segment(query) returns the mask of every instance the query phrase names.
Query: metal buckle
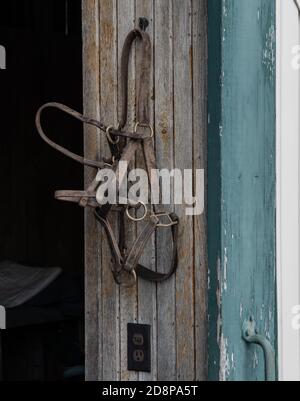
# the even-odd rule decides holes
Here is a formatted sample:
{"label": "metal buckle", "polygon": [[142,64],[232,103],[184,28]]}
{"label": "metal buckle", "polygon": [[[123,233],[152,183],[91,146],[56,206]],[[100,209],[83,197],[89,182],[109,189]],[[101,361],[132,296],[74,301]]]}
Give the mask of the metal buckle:
{"label": "metal buckle", "polygon": [[[173,221],[170,215],[172,213],[160,213],[156,214],[153,214],[152,216],[157,218],[157,227],[166,228],[173,226],[178,224],[178,221]],[[169,223],[162,223],[160,219],[162,217],[167,217],[169,219]]]}
{"label": "metal buckle", "polygon": [[129,219],[135,222],[139,222],[144,220],[146,218],[148,211],[147,207],[146,206],[143,202],[138,202],[137,206],[138,204],[140,208],[142,206],[144,209],[144,213],[142,217],[138,218],[136,218],[130,215],[129,210],[132,208],[137,209],[137,207],[136,206],[132,206],[128,205],[126,209],[126,214]]}
{"label": "metal buckle", "polygon": [[137,133],[138,127],[147,128],[149,128],[151,132],[150,138],[153,138],[154,136],[154,130],[151,124],[149,124],[137,122],[135,125],[134,130],[135,133]]}
{"label": "metal buckle", "polygon": [[110,132],[113,128],[114,130],[114,126],[108,126],[106,130],[106,136],[109,142],[114,145],[118,144],[120,140],[120,139],[118,136],[116,140],[113,140],[111,135]]}

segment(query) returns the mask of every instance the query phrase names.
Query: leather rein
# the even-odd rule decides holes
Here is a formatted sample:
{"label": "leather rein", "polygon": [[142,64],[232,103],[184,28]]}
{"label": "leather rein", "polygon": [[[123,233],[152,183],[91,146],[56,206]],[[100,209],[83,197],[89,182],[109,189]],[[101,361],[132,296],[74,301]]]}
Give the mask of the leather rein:
{"label": "leather rein", "polygon": [[[121,61],[122,107],[121,117],[117,128],[105,125],[101,122],[83,115],[59,103],[47,103],[38,110],[36,117],[36,125],[39,135],[47,144],[66,156],[83,165],[98,169],[109,168],[113,170],[118,178],[117,189],[121,186],[123,181],[127,179],[127,171],[122,171],[119,162],[129,163],[134,159],[136,151],[142,147],[144,157],[151,190],[159,190],[159,179],[157,175],[153,175],[153,171],[157,169],[153,140],[154,132],[150,122],[149,104],[150,94],[151,60],[151,43],[150,36],[142,30],[134,29],[128,35],[123,46]],[[59,191],[55,192],[55,198],[59,200],[78,203],[81,207],[89,207],[93,209],[96,218],[105,230],[112,255],[112,272],[115,280],[118,284],[129,287],[135,284],[138,277],[153,282],[162,282],[171,277],[176,271],[178,259],[177,245],[179,220],[176,214],[167,212],[153,204],[150,211],[142,202],[134,206],[103,204],[96,200],[96,193],[99,183],[96,178],[85,191]],[[41,119],[43,111],[50,108],[57,109],[88,125],[96,127],[106,135],[112,156],[111,160],[104,159],[100,161],[87,159],[74,153],[49,139],[42,128]],[[165,274],[154,271],[140,264],[139,260],[148,242],[157,229],[170,227],[172,232],[173,246],[170,270]],[[137,107],[136,113],[137,121],[133,132],[124,130],[127,123],[128,109],[128,77],[130,54],[135,41],[141,41],[141,63],[139,67],[140,74]],[[128,252],[126,246],[125,223],[126,218],[135,221],[148,220]],[[108,216],[112,209],[119,213],[119,230],[118,241],[108,220]],[[142,206],[145,214],[140,218],[131,217],[130,208],[137,209]],[[144,130],[138,132],[140,127]]]}

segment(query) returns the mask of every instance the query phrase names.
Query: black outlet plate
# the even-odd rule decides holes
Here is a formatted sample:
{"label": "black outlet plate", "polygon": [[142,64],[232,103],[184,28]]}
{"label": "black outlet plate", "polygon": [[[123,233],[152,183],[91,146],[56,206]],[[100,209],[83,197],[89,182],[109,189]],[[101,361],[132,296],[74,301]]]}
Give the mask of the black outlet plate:
{"label": "black outlet plate", "polygon": [[132,324],[128,324],[127,331],[128,329],[128,370],[132,371],[151,372],[151,325]]}

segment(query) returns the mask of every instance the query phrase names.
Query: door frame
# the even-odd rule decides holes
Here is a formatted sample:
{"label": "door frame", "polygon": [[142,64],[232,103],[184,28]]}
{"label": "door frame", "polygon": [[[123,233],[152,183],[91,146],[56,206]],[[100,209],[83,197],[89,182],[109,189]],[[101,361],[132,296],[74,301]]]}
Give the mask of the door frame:
{"label": "door frame", "polygon": [[300,331],[293,329],[292,324],[296,306],[300,304],[300,286],[299,247],[300,236],[299,229],[299,196],[300,192],[299,173],[299,136],[300,76],[299,72],[292,68],[293,48],[299,43],[300,27],[296,6],[293,1],[277,0],[277,6],[277,272],[278,314],[278,342],[279,376],[280,380],[300,381]]}
{"label": "door frame", "polygon": [[237,381],[250,381],[265,380],[263,352],[256,346],[247,344],[242,337],[244,323],[255,320],[259,332],[276,348],[277,342],[276,280],[276,234],[275,187],[276,177],[275,158],[276,115],[275,4],[275,0],[228,1],[208,0],[209,18],[208,40],[209,54],[208,105],[208,242],[209,268],[209,379],[214,380]]}

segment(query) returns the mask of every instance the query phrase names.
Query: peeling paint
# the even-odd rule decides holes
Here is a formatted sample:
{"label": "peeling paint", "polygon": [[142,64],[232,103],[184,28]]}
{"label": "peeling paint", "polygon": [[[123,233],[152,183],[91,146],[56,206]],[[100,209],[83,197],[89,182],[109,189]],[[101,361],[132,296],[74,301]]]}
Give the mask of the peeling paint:
{"label": "peeling paint", "polygon": [[259,360],[258,355],[256,349],[253,353],[253,370],[255,370],[259,365]]}
{"label": "peeling paint", "polygon": [[223,2],[222,11],[223,9],[223,17],[227,18],[228,16],[228,8],[226,3],[228,2],[225,0]]}
{"label": "peeling paint", "polygon": [[276,58],[276,34],[274,25],[272,24],[265,35],[265,40],[263,52],[263,58],[262,62],[266,69],[268,77],[272,82],[275,74]]}
{"label": "peeling paint", "polygon": [[228,341],[222,334],[220,340],[220,345],[219,343],[220,349],[220,373],[219,380],[223,382],[227,381],[227,379],[230,373],[231,369],[230,356],[229,358],[228,351]]}
{"label": "peeling paint", "polygon": [[219,258],[218,261],[217,269],[218,281],[219,284],[218,284],[216,296],[218,309],[217,329],[217,334],[218,342],[220,341],[222,328],[222,318],[221,313],[222,299],[221,280],[221,262]]}
{"label": "peeling paint", "polygon": [[225,74],[224,70],[220,75],[220,79],[219,77],[220,81],[220,86],[223,87],[224,87]]}
{"label": "peeling paint", "polygon": [[[276,63],[275,22],[275,2],[263,0],[240,1],[224,0],[209,0],[208,5],[211,18],[209,22],[210,69],[209,92],[214,96],[209,102],[209,113],[214,117],[210,122],[208,137],[210,153],[209,157],[210,177],[212,183],[209,198],[214,207],[209,217],[213,233],[209,235],[211,269],[210,302],[214,303],[211,308],[210,333],[209,343],[212,354],[209,369],[212,380],[260,380],[264,378],[264,365],[259,348],[247,346],[241,338],[241,329],[244,319],[249,318],[250,311],[257,321],[261,334],[270,336],[273,343],[276,333],[275,320],[275,299],[273,286],[275,265],[274,256],[275,244],[274,237],[274,205],[272,201],[274,194],[275,170],[274,165],[275,133],[275,67]],[[217,366],[211,361],[217,361]]]}
{"label": "peeling paint", "polygon": [[233,352],[231,355],[231,367],[234,372],[236,369],[236,367],[235,356]]}
{"label": "peeling paint", "polygon": [[223,268],[224,272],[223,275],[224,279],[223,282],[223,286],[222,286],[224,291],[226,292],[227,290],[227,269],[228,261],[227,252],[227,248],[225,248],[224,251],[224,270]]}
{"label": "peeling paint", "polygon": [[223,129],[222,125],[219,125],[219,134],[221,138],[223,135]]}

